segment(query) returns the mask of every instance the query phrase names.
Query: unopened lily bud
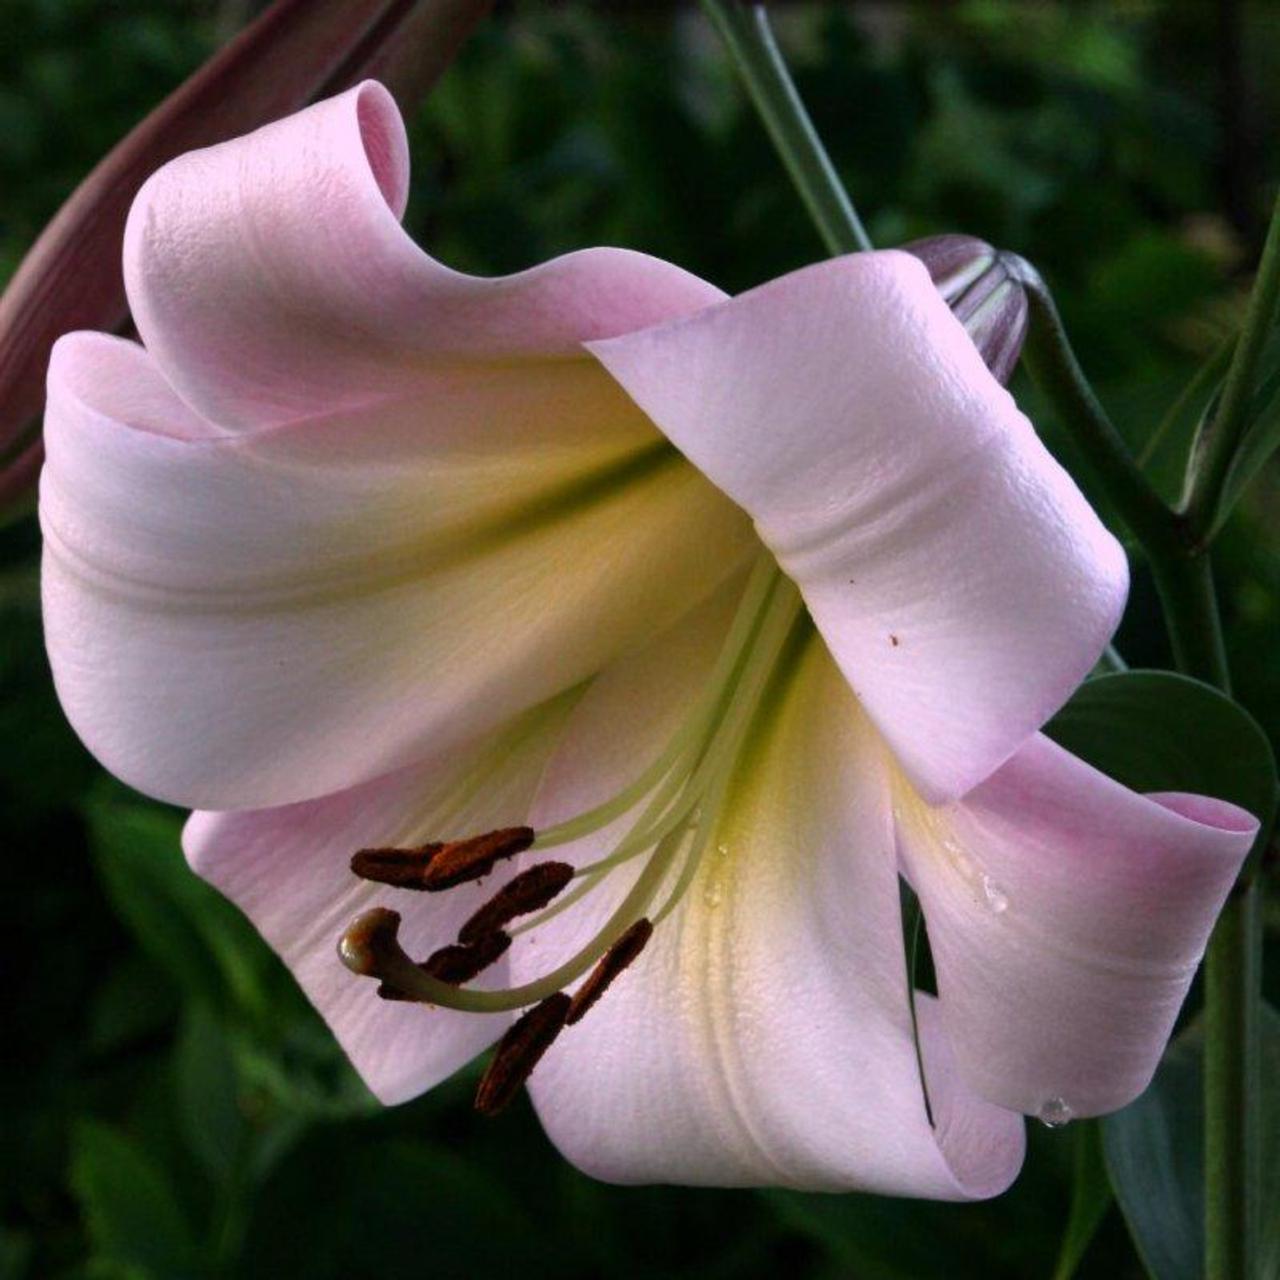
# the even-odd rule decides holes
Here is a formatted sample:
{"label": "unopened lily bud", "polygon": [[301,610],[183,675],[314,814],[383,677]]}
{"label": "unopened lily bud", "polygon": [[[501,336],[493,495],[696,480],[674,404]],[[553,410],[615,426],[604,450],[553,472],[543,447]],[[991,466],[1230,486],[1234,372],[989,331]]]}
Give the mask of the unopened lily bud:
{"label": "unopened lily bud", "polygon": [[18,510],[32,488],[43,457],[38,423],[50,351],[58,336],[77,328],[115,329],[126,319],[127,309],[121,263],[121,245],[127,212],[141,184],[160,166],[181,153],[232,138],[373,75],[384,79],[405,105],[413,105],[450,62],[462,40],[491,7],[493,0],[276,0],[257,19],[201,67],[133,129],[83,181],[44,230],[0,296],[0,512]]}
{"label": "unopened lily bud", "polygon": [[1028,322],[1028,307],[1025,290],[1016,270],[1017,258],[1004,254],[978,238],[959,234],[945,234],[908,243],[901,247],[923,262],[940,293],[965,328],[994,376],[1002,383],[1007,383],[1018,361]]}

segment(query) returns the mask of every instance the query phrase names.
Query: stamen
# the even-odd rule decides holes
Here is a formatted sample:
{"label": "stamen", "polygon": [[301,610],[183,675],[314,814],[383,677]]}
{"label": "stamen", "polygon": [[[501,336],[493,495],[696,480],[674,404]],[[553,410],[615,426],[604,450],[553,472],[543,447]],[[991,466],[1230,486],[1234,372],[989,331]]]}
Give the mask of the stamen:
{"label": "stamen", "polygon": [[458,941],[465,944],[478,943],[517,917],[540,909],[552,901],[574,876],[574,867],[564,862],[544,862],[531,867],[516,876],[466,921],[458,932]]}
{"label": "stamen", "polygon": [[467,882],[484,878],[498,861],[514,856],[530,847],[536,835],[530,827],[515,827],[497,830],[477,836],[444,844],[432,859],[423,876],[423,887],[430,891],[440,891]]}
{"label": "stamen", "polygon": [[[510,947],[512,939],[507,933],[497,930],[490,932],[471,945],[449,945],[439,949],[416,967],[425,974],[442,982],[457,986],[473,978],[496,962]],[[384,980],[378,987],[377,994],[386,1000],[418,1001],[418,997]]]}
{"label": "stamen", "polygon": [[342,963],[352,972],[364,977],[379,977],[399,958],[407,959],[398,941],[398,931],[401,919],[398,912],[379,907],[363,912],[352,921],[339,940],[338,951]]}
{"label": "stamen", "polygon": [[561,991],[547,997],[521,1016],[504,1035],[478,1087],[474,1102],[476,1110],[485,1115],[493,1116],[509,1104],[564,1026],[571,1003],[570,997]]}
{"label": "stamen", "polygon": [[641,918],[634,923],[613,945],[600,960],[573,997],[565,1019],[566,1025],[575,1025],[603,995],[612,983],[642,952],[653,932],[653,924],[646,918]]}
{"label": "stamen", "polygon": [[359,850],[352,856],[350,864],[352,872],[363,879],[396,887],[419,890],[426,888],[425,877],[427,870],[444,846],[438,842],[420,846],[402,848],[390,847],[368,848]]}

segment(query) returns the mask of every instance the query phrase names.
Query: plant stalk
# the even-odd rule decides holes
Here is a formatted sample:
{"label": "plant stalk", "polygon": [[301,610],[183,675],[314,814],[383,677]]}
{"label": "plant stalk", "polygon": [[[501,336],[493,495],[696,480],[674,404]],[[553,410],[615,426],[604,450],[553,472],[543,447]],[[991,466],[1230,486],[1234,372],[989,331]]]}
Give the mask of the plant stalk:
{"label": "plant stalk", "polygon": [[828,252],[834,256],[872,248],[871,242],[796,89],[773,36],[764,4],[729,0],[702,0],[702,7],[729,50],[753,102],[780,157],[814,223]]}

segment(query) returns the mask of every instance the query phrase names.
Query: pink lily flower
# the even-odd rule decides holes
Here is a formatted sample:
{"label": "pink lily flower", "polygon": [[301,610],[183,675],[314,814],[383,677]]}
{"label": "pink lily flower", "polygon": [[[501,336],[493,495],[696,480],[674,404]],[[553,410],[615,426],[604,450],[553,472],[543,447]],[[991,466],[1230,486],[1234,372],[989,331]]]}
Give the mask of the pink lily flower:
{"label": "pink lily flower", "polygon": [[[125,240],[125,279],[143,345],[85,332],[62,339],[51,363],[41,508],[48,645],[62,705],[92,751],[133,787],[194,809],[184,839],[191,865],[241,906],[291,967],[374,1092],[390,1104],[430,1088],[501,1037],[477,1101],[494,1111],[526,1080],[548,1134],[585,1171],[610,1180],[845,1188],[963,1200],[1002,1191],[1022,1162],[1024,1112],[1054,1123],[1122,1106],[1148,1084],[1217,914],[1258,826],[1250,814],[1205,796],[1133,794],[1037,732],[1086,674],[1117,623],[1128,585],[1124,554],[991,373],[917,260],[899,251],[857,255],[809,267],[732,299],[672,265],[624,250],[590,249],[499,280],[461,276],[424,255],[400,229],[409,169],[403,128],[387,92],[369,83],[243,138],[179,158],[151,178],[134,204]],[[920,895],[936,963],[938,998],[909,999],[898,876]]]}

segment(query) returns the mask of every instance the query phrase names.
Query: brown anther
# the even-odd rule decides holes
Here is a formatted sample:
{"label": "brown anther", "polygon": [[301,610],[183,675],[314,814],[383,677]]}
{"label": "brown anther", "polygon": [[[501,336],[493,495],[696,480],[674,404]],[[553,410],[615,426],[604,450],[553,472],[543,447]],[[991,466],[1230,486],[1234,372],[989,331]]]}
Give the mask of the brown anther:
{"label": "brown anther", "polygon": [[339,940],[338,951],[342,963],[352,972],[364,977],[380,977],[390,961],[403,954],[398,939],[400,913],[379,907],[365,911],[353,920]]}
{"label": "brown anther", "polygon": [[474,1103],[476,1110],[485,1115],[495,1115],[509,1104],[564,1026],[571,1002],[568,994],[557,992],[525,1012],[511,1027],[502,1038],[476,1092]]}
{"label": "brown anther", "polygon": [[491,871],[496,862],[513,856],[529,848],[534,841],[535,833],[530,827],[517,827],[498,830],[463,840],[446,843],[437,852],[426,869],[422,879],[423,886],[430,891],[441,891],[469,881],[480,879]]}
{"label": "brown anther", "polygon": [[[475,977],[498,960],[510,947],[512,939],[506,932],[495,931],[487,934],[472,945],[449,945],[437,950],[416,966],[427,976],[451,985],[459,985]],[[377,994],[383,999],[405,1001],[418,999],[391,984],[384,982],[379,986]]]}
{"label": "brown anther", "polygon": [[554,899],[573,878],[574,870],[570,864],[559,862],[547,862],[534,865],[513,878],[467,920],[458,932],[458,940],[465,944],[476,944],[517,917],[540,909]]}
{"label": "brown anther", "polygon": [[419,890],[426,888],[425,879],[426,872],[443,847],[439,842],[421,846],[401,848],[390,847],[361,849],[352,856],[350,866],[353,873],[363,879],[396,887]]}
{"label": "brown anther", "polygon": [[498,929],[466,945],[450,945],[437,950],[420,965],[424,972],[440,981],[455,984],[460,984],[474,977],[494,963],[507,951],[511,944],[511,936]]}
{"label": "brown anther", "polygon": [[642,952],[653,932],[653,924],[646,918],[640,918],[606,952],[572,998],[571,1005],[565,1020],[567,1025],[576,1024],[602,996],[611,984]]}

